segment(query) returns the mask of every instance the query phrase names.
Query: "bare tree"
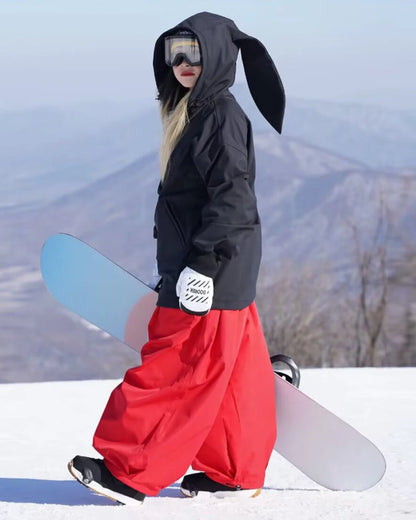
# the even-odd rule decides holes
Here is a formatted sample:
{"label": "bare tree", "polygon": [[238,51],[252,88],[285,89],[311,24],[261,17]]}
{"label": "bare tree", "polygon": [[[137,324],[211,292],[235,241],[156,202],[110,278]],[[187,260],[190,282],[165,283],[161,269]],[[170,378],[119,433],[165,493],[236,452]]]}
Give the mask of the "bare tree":
{"label": "bare tree", "polygon": [[325,337],[325,328],[323,322],[327,305],[329,288],[331,284],[328,267],[321,264],[300,266],[287,263],[279,266],[277,270],[263,268],[260,276],[257,303],[262,321],[264,331],[270,354],[284,353],[293,357],[301,366],[320,366],[328,364],[328,344]]}
{"label": "bare tree", "polygon": [[392,346],[392,351],[389,361],[400,366],[416,366],[416,246],[414,242],[410,242],[405,245],[403,254],[396,260],[389,274],[390,292],[394,301],[393,309],[389,313],[387,317],[388,323],[387,337],[389,342]]}
{"label": "bare tree", "polygon": [[369,207],[364,219],[347,222],[352,242],[352,255],[336,271],[331,264],[310,260],[308,264],[298,265],[288,261],[270,269],[263,269],[259,280],[257,301],[270,354],[282,353],[292,356],[300,366],[407,366],[416,364],[416,247],[410,236],[414,236],[414,225],[405,220],[414,215],[414,196],[416,192],[416,184],[405,179],[404,186],[388,191],[388,201],[381,187]]}
{"label": "bare tree", "polygon": [[354,251],[354,258],[357,270],[358,291],[355,315],[355,333],[356,345],[355,366],[375,366],[378,362],[378,353],[382,336],[383,326],[386,313],[388,286],[388,276],[387,259],[389,242],[391,237],[392,219],[383,195],[381,191],[379,198],[379,204],[376,223],[373,235],[368,243],[365,243],[364,233],[360,229],[356,223],[349,223],[353,235]]}

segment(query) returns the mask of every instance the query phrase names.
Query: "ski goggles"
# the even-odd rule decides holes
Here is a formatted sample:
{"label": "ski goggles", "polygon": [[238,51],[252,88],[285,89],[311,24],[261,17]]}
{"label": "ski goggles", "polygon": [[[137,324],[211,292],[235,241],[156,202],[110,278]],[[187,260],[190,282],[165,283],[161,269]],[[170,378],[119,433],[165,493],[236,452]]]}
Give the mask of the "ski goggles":
{"label": "ski goggles", "polygon": [[193,35],[174,35],[172,36],[165,37],[165,61],[168,66],[176,66],[185,61],[191,66],[196,66],[201,65],[201,57],[199,44],[197,38]]}

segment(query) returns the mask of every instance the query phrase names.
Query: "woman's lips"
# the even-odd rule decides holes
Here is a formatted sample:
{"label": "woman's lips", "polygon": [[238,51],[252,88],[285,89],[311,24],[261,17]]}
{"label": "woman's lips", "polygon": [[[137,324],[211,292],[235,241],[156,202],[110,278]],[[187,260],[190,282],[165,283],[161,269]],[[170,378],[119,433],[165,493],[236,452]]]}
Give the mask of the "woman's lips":
{"label": "woman's lips", "polygon": [[182,73],[181,72],[181,76],[194,76],[195,74],[193,72],[187,71]]}

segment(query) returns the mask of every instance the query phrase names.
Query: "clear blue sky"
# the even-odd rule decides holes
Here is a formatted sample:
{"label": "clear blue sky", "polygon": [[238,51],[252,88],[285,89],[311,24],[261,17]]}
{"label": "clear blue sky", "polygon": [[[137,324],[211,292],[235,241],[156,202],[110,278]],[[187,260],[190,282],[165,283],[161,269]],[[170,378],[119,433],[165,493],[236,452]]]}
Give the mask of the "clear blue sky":
{"label": "clear blue sky", "polygon": [[[0,108],[16,108],[46,104],[63,105],[92,100],[127,100],[141,102],[154,96],[155,91],[151,64],[154,41],[160,33],[194,13],[206,10],[231,17],[242,30],[263,41],[276,63],[289,97],[371,103],[393,108],[416,109],[416,2],[412,0],[202,0],[147,1],[133,0],[0,0]],[[237,78],[243,78],[241,70]]]}

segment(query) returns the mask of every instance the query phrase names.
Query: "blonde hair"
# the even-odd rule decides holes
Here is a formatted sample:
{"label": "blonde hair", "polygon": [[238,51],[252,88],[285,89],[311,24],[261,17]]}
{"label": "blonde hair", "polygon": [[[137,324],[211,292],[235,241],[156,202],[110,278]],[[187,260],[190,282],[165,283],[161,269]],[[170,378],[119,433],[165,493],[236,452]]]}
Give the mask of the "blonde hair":
{"label": "blonde hair", "polygon": [[190,90],[182,97],[173,110],[169,111],[168,107],[161,103],[160,108],[160,112],[162,123],[163,135],[160,150],[160,168],[162,183],[168,172],[168,168],[170,157],[186,126],[189,121],[188,110],[188,101],[190,94]]}

